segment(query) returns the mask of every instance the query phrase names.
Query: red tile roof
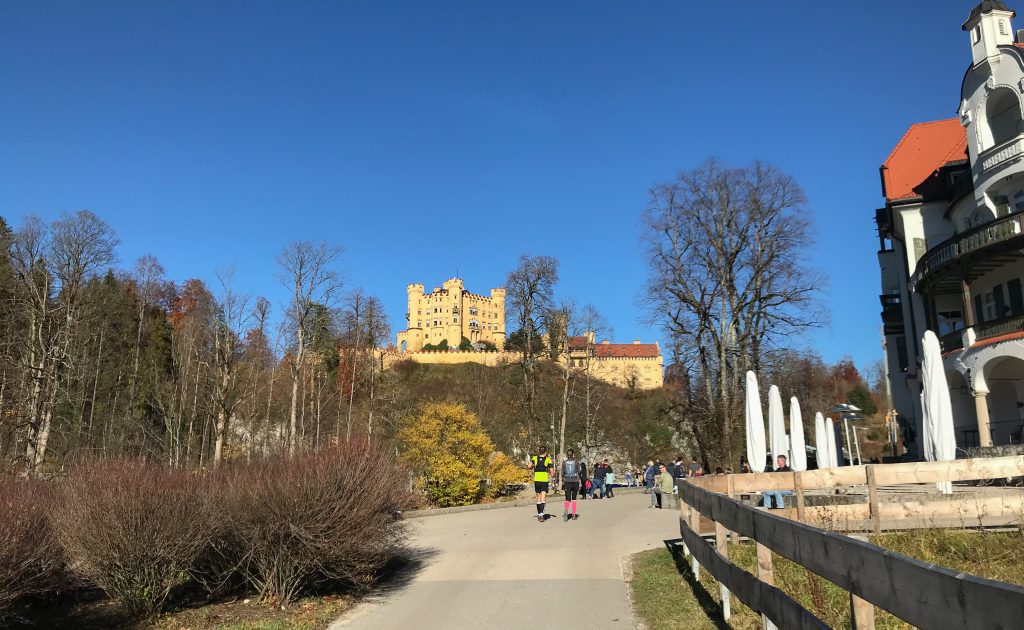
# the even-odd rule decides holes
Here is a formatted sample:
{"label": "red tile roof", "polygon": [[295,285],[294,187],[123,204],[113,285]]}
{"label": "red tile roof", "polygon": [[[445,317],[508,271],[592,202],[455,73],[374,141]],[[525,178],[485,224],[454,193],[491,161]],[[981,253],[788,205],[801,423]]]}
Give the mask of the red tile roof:
{"label": "red tile roof", "polygon": [[643,358],[656,358],[661,354],[657,344],[598,344],[594,346],[594,356],[599,357]]}
{"label": "red tile roof", "polygon": [[588,341],[586,336],[570,336],[568,339],[568,344],[571,349],[584,349],[587,347]]}
{"label": "red tile roof", "polygon": [[976,342],[969,347],[974,349],[991,345],[1005,341],[1024,338],[1024,331],[1017,331],[1015,332],[1009,333],[986,339]]}
{"label": "red tile roof", "polygon": [[913,198],[922,196],[917,189],[930,178],[940,168],[949,162],[965,159],[966,143],[966,133],[958,118],[915,124],[906,133],[882,165],[883,193],[888,201]]}

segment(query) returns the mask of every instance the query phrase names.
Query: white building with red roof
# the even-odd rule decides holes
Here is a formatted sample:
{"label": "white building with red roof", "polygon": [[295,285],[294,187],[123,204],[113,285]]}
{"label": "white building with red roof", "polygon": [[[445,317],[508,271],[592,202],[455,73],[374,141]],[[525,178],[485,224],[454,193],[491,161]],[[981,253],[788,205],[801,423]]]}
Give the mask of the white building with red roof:
{"label": "white building with red roof", "polygon": [[962,28],[968,35],[973,60],[962,81],[958,118],[912,125],[880,168],[885,207],[876,211],[880,248],[882,320],[893,406],[900,413],[907,449],[916,454],[920,445],[920,381],[921,337],[928,328],[941,337],[953,405],[958,448],[1024,442],[1024,162],[1024,32],[1015,35],[1010,21],[1016,14],[999,0],[986,0],[973,9]]}

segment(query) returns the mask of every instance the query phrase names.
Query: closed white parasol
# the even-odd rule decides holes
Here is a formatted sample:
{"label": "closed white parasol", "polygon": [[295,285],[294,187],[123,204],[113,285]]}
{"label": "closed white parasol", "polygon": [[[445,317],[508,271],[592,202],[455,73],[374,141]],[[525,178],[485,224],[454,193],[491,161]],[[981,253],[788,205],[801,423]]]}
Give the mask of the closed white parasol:
{"label": "closed white parasol", "polygon": [[785,431],[784,415],[780,392],[777,386],[772,385],[769,391],[768,424],[771,455],[773,470],[777,465],[777,459],[781,454],[789,459],[789,441]]}
{"label": "closed white parasol", "polygon": [[[923,416],[923,448],[925,459],[929,461],[954,461],[956,447],[952,409],[948,385],[946,378],[938,339],[932,331],[926,330],[923,337],[922,383],[923,389],[921,396]],[[942,482],[936,485],[946,494],[953,492],[951,482]]]}
{"label": "closed white parasol", "polygon": [[791,397],[790,404],[790,441],[791,453],[790,466],[795,471],[803,471],[807,470],[806,448],[801,411],[797,397]]}
{"label": "closed white parasol", "polygon": [[829,463],[829,467],[838,467],[840,464],[836,441],[836,433],[833,418],[829,417],[826,420],[826,436],[828,451]]}
{"label": "closed white parasol", "polygon": [[815,442],[817,465],[818,469],[830,468],[832,465],[829,453],[828,441],[824,417],[820,411],[815,414]]}
{"label": "closed white parasol", "polygon": [[766,441],[763,414],[756,375],[749,370],[746,374],[746,406],[745,404],[747,462],[753,472],[763,472],[765,468]]}

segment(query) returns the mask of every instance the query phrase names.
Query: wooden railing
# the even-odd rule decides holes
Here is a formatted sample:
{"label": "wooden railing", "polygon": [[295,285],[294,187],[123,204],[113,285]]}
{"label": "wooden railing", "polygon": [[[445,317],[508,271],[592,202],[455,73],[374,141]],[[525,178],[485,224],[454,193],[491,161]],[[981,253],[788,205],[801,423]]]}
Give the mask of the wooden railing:
{"label": "wooden railing", "polygon": [[[1024,476],[1024,456],[954,461],[860,466],[791,473],[761,473],[694,478],[680,485],[681,535],[695,574],[703,567],[721,584],[723,615],[729,620],[731,594],[764,617],[767,625],[783,628],[827,628],[823,622],[774,585],[772,551],[850,592],[854,628],[873,628],[875,605],[920,628],[1019,628],[1024,618],[1024,587],[967,575],[892,552],[872,544],[812,525],[817,519],[844,517],[831,521],[850,532],[856,523],[875,530],[931,526],[988,524],[991,516],[1019,523],[1024,512],[1023,496],[997,497],[998,502],[917,501],[907,504],[880,502],[878,486],[887,485],[992,479]],[[796,519],[745,505],[734,498],[743,492],[791,489],[796,496]],[[805,491],[863,484],[868,488],[867,505],[805,506]],[[730,531],[756,542],[757,577],[729,562],[727,547]],[[701,516],[714,523],[715,546],[705,541],[701,532]]]}
{"label": "wooden railing", "polygon": [[922,279],[954,262],[966,254],[1006,241],[1022,233],[1021,212],[1015,212],[954,236],[930,249],[917,261],[916,268],[910,279],[909,284],[912,291],[916,290],[916,286]]}

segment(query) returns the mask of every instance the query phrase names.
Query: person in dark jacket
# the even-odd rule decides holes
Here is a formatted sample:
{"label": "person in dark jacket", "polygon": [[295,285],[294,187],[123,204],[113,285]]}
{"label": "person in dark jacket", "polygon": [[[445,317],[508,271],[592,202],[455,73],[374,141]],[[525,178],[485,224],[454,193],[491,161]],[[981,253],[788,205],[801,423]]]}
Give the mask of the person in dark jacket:
{"label": "person in dark jacket", "polygon": [[590,489],[587,486],[589,479],[587,466],[585,461],[581,460],[580,463],[580,500],[584,500],[588,498],[590,493]]}

